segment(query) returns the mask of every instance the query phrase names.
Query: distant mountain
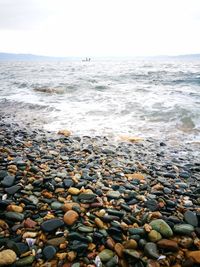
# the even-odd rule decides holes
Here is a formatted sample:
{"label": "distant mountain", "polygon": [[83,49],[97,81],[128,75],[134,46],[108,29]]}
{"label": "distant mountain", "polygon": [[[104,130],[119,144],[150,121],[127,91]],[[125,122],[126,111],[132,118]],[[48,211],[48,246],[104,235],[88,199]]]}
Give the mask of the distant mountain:
{"label": "distant mountain", "polygon": [[0,53],[0,61],[62,61],[73,60],[77,60],[81,59],[77,57],[58,57],[44,56],[29,54],[24,54],[6,53]]}
{"label": "distant mountain", "polygon": [[[83,57],[57,57],[47,56],[28,54],[24,54],[6,53],[0,52],[0,61],[76,61],[80,61],[84,59]],[[184,55],[170,56],[163,55],[159,56],[135,57],[94,57],[95,61],[108,60],[131,60],[129,59],[138,60],[188,60],[186,61],[193,60],[200,60],[200,54],[188,54]]]}

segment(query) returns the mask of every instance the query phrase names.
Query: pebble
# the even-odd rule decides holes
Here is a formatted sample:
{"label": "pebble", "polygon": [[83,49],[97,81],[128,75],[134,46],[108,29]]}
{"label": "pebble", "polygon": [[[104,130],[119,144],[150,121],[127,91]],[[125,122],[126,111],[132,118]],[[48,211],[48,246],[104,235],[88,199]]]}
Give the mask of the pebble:
{"label": "pebble", "polygon": [[15,176],[11,176],[7,175],[9,176],[5,176],[3,180],[1,181],[1,185],[5,187],[9,187],[12,186],[15,180]]}
{"label": "pebble", "polygon": [[186,252],[187,258],[191,258],[195,263],[200,264],[200,250],[196,251],[190,251]]}
{"label": "pebble", "polygon": [[63,219],[65,223],[66,224],[70,226],[74,224],[78,219],[79,217],[79,215],[76,211],[70,210],[66,212],[63,218]]}
{"label": "pebble", "polygon": [[7,218],[5,219],[16,221],[17,222],[25,220],[24,219],[24,214],[22,213],[12,211],[6,212],[5,216]]}
{"label": "pebble", "polygon": [[63,220],[55,218],[56,219],[51,219],[43,222],[41,225],[41,229],[45,232],[52,232],[63,226],[64,224]]}
{"label": "pebble", "polygon": [[116,199],[120,198],[120,192],[118,191],[110,191],[107,193],[107,197],[114,199]]}
{"label": "pebble", "polygon": [[148,235],[149,240],[152,242],[156,242],[162,239],[162,237],[160,233],[154,230],[151,230]]}
{"label": "pebble", "polygon": [[158,220],[154,220],[150,223],[150,227],[151,226],[153,230],[155,230],[160,233],[163,237],[168,237],[166,238],[173,236],[173,232],[169,225],[163,220],[161,219],[156,219]]}
{"label": "pebble", "polygon": [[15,265],[18,266],[23,266],[27,267],[28,266],[32,266],[32,264],[35,259],[35,257],[33,256],[26,256],[28,257],[24,257],[16,261]]}
{"label": "pebble", "polygon": [[156,244],[152,242],[148,242],[148,244],[147,242],[144,248],[144,251],[145,255],[153,259],[158,259],[160,255],[159,255],[157,246]]}
{"label": "pebble", "polygon": [[101,251],[98,255],[101,261],[103,262],[107,262],[112,259],[113,255],[114,257],[114,252],[113,251],[108,249],[105,249]]}
{"label": "pebble", "polygon": [[117,266],[126,267],[130,266],[143,267],[163,267],[167,266],[180,267],[195,266],[199,264],[200,233],[199,226],[200,219],[199,210],[200,197],[199,182],[200,178],[199,174],[200,164],[196,153],[194,157],[191,148],[189,155],[184,143],[177,149],[166,142],[167,146],[160,146],[160,142],[150,138],[139,142],[113,141],[107,137],[73,136],[58,135],[38,129],[33,129],[16,126],[14,122],[6,125],[0,120],[0,152],[0,181],[2,185],[0,193],[0,208],[1,212],[0,227],[0,239],[1,253],[6,250],[11,250],[17,255],[12,266],[60,266],[65,267],[88,266],[92,267],[100,265],[107,267]]}
{"label": "pebble", "polygon": [[177,252],[179,249],[179,247],[176,241],[165,239],[163,239],[157,242],[157,246],[162,249],[167,249],[165,250]]}
{"label": "pebble", "polygon": [[16,261],[17,257],[16,253],[13,250],[7,249],[0,251],[0,266],[5,266],[10,265],[14,263]]}
{"label": "pebble", "polygon": [[54,246],[50,245],[48,246],[46,246],[43,250],[43,254],[46,260],[50,260],[53,259],[56,253],[56,250]]}
{"label": "pebble", "polygon": [[184,220],[189,224],[195,227],[199,226],[198,225],[198,219],[196,215],[196,214],[189,210],[187,210],[184,214]]}
{"label": "pebble", "polygon": [[190,235],[194,230],[194,226],[193,226],[189,224],[176,224],[178,225],[174,225],[173,231],[177,234],[184,235]]}

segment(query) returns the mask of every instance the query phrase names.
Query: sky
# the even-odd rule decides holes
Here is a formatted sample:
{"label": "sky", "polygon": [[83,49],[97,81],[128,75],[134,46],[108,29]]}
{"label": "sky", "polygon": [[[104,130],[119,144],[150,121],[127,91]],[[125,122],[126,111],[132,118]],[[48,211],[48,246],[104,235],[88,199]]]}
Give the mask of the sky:
{"label": "sky", "polygon": [[200,0],[0,0],[0,52],[23,53],[29,53],[41,55],[56,56],[143,56],[168,55],[176,55],[200,53]]}

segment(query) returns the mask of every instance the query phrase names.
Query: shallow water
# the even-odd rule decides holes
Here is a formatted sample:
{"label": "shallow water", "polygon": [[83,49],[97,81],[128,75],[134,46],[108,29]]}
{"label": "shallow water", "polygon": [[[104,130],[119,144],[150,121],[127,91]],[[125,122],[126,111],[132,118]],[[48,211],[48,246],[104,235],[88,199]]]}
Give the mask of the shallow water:
{"label": "shallow water", "polygon": [[19,120],[28,122],[32,125],[42,126],[46,129],[50,130],[67,129],[76,134],[97,135],[125,135],[162,138],[177,140],[200,141],[200,62],[130,61],[124,61],[58,62],[0,62],[0,112],[6,115],[14,115]]}

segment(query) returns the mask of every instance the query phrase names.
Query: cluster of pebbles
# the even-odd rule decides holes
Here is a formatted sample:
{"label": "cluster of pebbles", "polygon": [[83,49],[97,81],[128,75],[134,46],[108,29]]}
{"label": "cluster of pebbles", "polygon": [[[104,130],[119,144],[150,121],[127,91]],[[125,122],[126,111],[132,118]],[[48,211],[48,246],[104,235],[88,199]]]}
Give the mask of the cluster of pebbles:
{"label": "cluster of pebbles", "polygon": [[63,132],[59,135],[6,123],[1,122],[0,127],[0,266],[47,266],[77,267],[81,266],[96,267],[128,266],[143,267],[181,267],[200,266],[200,162],[198,156],[193,153],[193,149],[184,147],[174,148],[163,142],[157,142],[151,139],[138,142],[113,142],[105,137],[69,136]]}

